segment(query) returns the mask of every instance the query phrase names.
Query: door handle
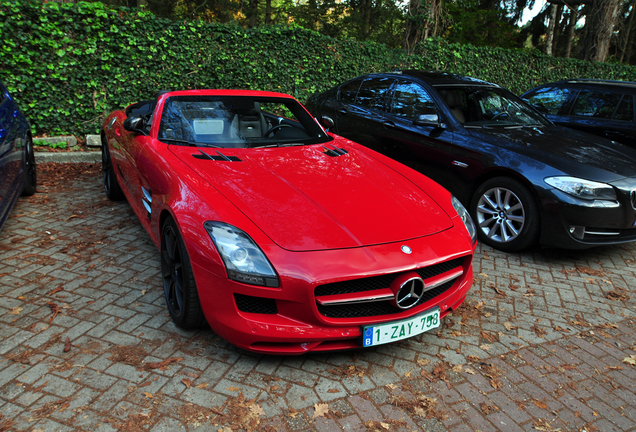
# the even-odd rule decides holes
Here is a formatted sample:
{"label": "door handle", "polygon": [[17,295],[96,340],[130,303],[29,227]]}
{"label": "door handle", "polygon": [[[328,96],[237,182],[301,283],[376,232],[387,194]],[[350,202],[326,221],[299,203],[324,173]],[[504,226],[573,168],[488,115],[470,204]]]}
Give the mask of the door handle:
{"label": "door handle", "polygon": [[396,126],[393,122],[387,121],[388,122],[383,122],[383,126],[386,128],[391,129],[395,128]]}

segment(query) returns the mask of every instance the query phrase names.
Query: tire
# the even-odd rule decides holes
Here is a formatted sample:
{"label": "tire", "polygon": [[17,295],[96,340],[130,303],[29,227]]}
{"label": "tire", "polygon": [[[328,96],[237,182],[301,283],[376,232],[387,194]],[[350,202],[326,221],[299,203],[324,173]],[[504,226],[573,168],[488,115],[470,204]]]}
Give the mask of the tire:
{"label": "tire", "polygon": [[112,200],[121,200],[125,197],[116,177],[109,150],[105,137],[102,134],[102,170],[104,189],[107,197]]}
{"label": "tire", "polygon": [[26,140],[25,147],[25,159],[24,182],[24,187],[21,195],[28,196],[32,195],[36,192],[37,184],[37,172],[32,139],[29,135]]}
{"label": "tire", "polygon": [[540,229],[540,219],[535,200],[530,191],[521,183],[514,179],[506,177],[496,177],[485,182],[476,190],[472,200],[470,213],[476,225],[480,241],[494,248],[505,251],[518,251],[531,247],[537,243]]}
{"label": "tire", "polygon": [[169,218],[164,222],[161,232],[161,269],[165,298],[170,316],[177,327],[185,329],[199,328],[205,320],[201,307],[196,285],[186,249],[176,224],[173,219]]}

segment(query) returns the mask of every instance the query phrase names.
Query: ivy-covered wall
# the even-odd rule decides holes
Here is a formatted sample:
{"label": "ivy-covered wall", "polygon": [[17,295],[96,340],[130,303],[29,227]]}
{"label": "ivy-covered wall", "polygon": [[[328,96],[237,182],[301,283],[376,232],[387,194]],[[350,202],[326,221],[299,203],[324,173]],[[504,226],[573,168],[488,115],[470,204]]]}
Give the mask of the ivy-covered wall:
{"label": "ivy-covered wall", "polygon": [[161,89],[214,88],[233,88],[271,90],[292,94],[303,102],[314,92],[324,90],[343,80],[368,72],[410,68],[443,70],[472,76],[494,82],[519,93],[541,83],[567,78],[599,78],[636,81],[636,68],[615,64],[592,63],[548,57],[536,51],[509,50],[445,44],[442,40],[426,40],[413,55],[378,44],[330,38],[298,27],[263,27],[248,29],[233,25],[202,22],[176,22],[160,19],[147,12],[127,9],[108,9],[100,3],[59,4],[55,2],[0,0],[0,78],[7,86],[29,119],[36,135],[70,133],[78,136],[97,131],[105,113],[139,100],[151,98]]}

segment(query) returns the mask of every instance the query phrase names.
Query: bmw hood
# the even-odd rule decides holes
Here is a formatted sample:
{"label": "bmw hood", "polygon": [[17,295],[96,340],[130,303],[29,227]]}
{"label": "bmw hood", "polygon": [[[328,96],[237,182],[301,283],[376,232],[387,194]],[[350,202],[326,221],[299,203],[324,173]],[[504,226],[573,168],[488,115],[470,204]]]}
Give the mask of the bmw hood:
{"label": "bmw hood", "polygon": [[636,151],[628,147],[594,135],[558,126],[544,126],[542,127],[527,127],[511,129],[496,128],[468,129],[471,135],[492,144],[524,155],[560,170],[567,174],[598,181],[608,182],[636,176]]}
{"label": "bmw hood", "polygon": [[[294,147],[243,149],[217,149],[230,160],[213,160],[188,147],[170,146],[172,152],[241,210],[245,215],[280,247],[292,251],[309,251],[360,247],[401,241],[434,234],[451,228],[454,222],[427,194],[402,175],[354,148],[348,147],[345,152],[328,151],[331,145],[309,145]],[[219,159],[216,149],[200,149]]]}

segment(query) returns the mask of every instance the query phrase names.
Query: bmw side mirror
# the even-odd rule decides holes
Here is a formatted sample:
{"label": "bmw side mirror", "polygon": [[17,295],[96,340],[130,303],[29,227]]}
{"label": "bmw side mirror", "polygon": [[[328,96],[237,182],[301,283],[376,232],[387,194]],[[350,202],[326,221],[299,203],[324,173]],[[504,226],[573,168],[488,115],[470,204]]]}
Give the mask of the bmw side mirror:
{"label": "bmw side mirror", "polygon": [[123,128],[128,131],[141,133],[145,135],[146,134],[144,130],[143,131],[144,124],[144,120],[140,117],[129,117],[131,118],[126,118],[123,123]]}
{"label": "bmw side mirror", "polygon": [[327,116],[322,116],[320,120],[320,123],[324,128],[328,130],[334,127],[335,125],[333,119]]}
{"label": "bmw side mirror", "polygon": [[420,114],[416,116],[414,121],[414,125],[419,126],[440,126],[440,120],[438,114]]}

